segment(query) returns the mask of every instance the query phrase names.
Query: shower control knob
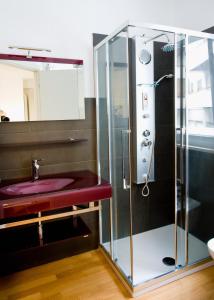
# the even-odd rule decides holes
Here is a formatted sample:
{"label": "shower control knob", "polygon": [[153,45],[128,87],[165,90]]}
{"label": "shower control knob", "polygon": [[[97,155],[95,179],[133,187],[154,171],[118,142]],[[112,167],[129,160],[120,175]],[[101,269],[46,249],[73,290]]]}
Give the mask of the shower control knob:
{"label": "shower control knob", "polygon": [[144,147],[148,147],[149,146],[150,147],[152,143],[150,140],[146,139],[142,142],[142,144]]}
{"label": "shower control knob", "polygon": [[142,118],[143,117],[145,119],[150,117],[149,114],[143,114]]}
{"label": "shower control knob", "polygon": [[145,130],[143,133],[143,136],[148,137],[150,135],[150,131],[149,130]]}

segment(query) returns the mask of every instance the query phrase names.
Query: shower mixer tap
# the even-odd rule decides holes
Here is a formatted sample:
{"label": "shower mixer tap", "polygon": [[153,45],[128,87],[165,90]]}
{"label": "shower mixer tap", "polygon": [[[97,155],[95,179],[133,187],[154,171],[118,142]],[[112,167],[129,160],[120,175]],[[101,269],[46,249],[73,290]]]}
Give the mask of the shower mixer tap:
{"label": "shower mixer tap", "polygon": [[150,132],[147,128],[143,133],[143,136],[146,137],[150,136]]}
{"label": "shower mixer tap", "polygon": [[143,146],[146,147],[150,147],[152,145],[152,141],[147,139],[145,139],[142,143]]}
{"label": "shower mixer tap", "polygon": [[150,115],[148,114],[143,114],[142,118],[143,117],[145,119],[150,117]]}

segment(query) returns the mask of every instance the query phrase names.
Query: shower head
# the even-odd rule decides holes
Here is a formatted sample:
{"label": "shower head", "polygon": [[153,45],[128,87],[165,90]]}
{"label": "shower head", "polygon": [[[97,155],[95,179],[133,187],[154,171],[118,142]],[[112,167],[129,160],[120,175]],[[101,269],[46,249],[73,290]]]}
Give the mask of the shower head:
{"label": "shower head", "polygon": [[168,53],[174,51],[174,43],[170,42],[169,36],[165,33],[161,33],[163,34],[156,35],[156,36],[149,39],[144,42],[145,44],[145,45],[150,42],[156,39],[161,37],[165,37],[167,39],[167,43],[162,47],[161,48],[163,52]]}
{"label": "shower head", "polygon": [[172,74],[168,74],[164,76],[166,76],[166,78],[173,78],[175,76]]}
{"label": "shower head", "polygon": [[154,85],[155,87],[158,86],[161,81],[165,79],[170,79],[174,77],[174,75],[172,74],[167,74],[161,77],[156,81],[155,81]]}
{"label": "shower head", "polygon": [[140,87],[145,86],[152,87],[156,88],[162,80],[166,79],[170,79],[174,77],[174,75],[172,74],[167,74],[163,76],[158,79],[159,80],[152,82],[154,83],[140,83],[136,85]]}
{"label": "shower head", "polygon": [[174,50],[174,44],[169,42],[169,43],[166,44],[161,48],[163,52],[167,53],[175,51]]}

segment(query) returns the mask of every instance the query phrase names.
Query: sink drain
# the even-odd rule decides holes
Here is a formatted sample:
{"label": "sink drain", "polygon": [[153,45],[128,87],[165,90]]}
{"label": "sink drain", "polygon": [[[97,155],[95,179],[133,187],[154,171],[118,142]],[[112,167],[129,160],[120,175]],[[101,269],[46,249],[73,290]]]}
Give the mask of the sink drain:
{"label": "sink drain", "polygon": [[174,266],[175,264],[175,259],[171,257],[164,257],[162,260],[163,263],[168,266]]}

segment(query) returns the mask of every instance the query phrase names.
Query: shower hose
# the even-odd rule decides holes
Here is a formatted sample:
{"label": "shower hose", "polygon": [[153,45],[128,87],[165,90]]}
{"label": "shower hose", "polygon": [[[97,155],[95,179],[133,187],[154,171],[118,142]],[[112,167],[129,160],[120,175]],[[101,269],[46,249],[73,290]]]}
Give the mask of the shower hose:
{"label": "shower hose", "polygon": [[142,189],[142,196],[144,197],[148,197],[150,193],[150,191],[148,183],[149,178],[151,174],[151,168],[153,155],[154,151],[155,143],[155,136],[154,138],[151,146],[152,148],[150,154],[150,158],[148,166],[148,170],[147,174],[146,174],[143,176],[145,181],[144,184],[144,185]]}

